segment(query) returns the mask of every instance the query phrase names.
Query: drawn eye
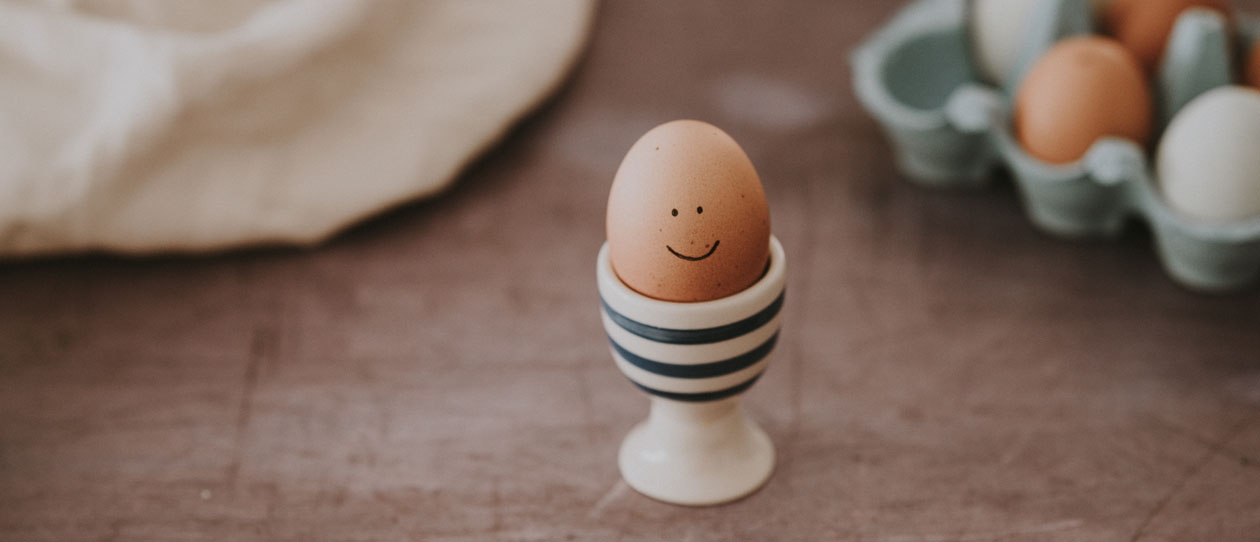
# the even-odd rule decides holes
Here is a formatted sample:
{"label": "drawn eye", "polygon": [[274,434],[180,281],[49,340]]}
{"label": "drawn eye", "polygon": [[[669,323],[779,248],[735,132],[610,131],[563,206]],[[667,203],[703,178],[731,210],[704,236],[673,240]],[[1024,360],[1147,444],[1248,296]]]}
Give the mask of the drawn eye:
{"label": "drawn eye", "polygon": [[672,216],[677,216],[678,214],[678,213],[677,209],[672,209]]}
{"label": "drawn eye", "polygon": [[703,207],[701,206],[702,207],[697,207],[697,212],[698,214],[702,214],[703,212]]}

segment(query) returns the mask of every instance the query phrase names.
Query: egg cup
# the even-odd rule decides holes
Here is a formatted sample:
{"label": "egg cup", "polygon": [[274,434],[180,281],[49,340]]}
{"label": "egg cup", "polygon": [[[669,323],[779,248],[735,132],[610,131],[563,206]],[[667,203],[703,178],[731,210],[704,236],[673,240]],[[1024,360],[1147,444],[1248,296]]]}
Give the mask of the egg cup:
{"label": "egg cup", "polygon": [[696,506],[712,505],[733,501],[756,491],[769,479],[775,464],[774,446],[765,432],[743,412],[739,397],[755,383],[766,368],[778,335],[784,294],[786,262],[780,242],[771,235],[769,261],[764,275],[749,288],[727,297],[705,302],[668,302],[647,297],[626,286],[613,271],[606,242],[598,254],[597,273],[602,318],[616,365],[636,387],[651,395],[650,416],[628,433],[619,451],[619,467],[625,481],[638,492],[666,503]]}
{"label": "egg cup", "polygon": [[[854,88],[861,104],[875,117],[891,139],[898,167],[913,182],[934,187],[968,188],[986,185],[998,166],[1010,171],[1031,222],[1043,231],[1065,238],[1118,236],[1128,217],[1142,218],[1151,228],[1158,257],[1172,279],[1193,290],[1217,292],[1241,289],[1260,278],[1260,217],[1224,223],[1203,222],[1177,213],[1164,201],[1145,149],[1129,141],[1108,138],[1098,139],[1082,159],[1069,164],[1049,164],[1031,155],[1018,142],[1012,129],[1012,98],[1020,80],[1042,53],[1062,38],[1092,31],[1089,3],[1083,0],[1049,0],[1041,3],[1020,50],[1015,72],[999,86],[983,84],[971,66],[967,0],[919,0],[912,2],[854,51],[852,60]],[[1231,52],[1260,42],[1260,18],[1236,12],[1233,33],[1218,13],[1190,8],[1178,17],[1154,81],[1157,128],[1161,130],[1181,107],[1201,94],[1232,82]]]}

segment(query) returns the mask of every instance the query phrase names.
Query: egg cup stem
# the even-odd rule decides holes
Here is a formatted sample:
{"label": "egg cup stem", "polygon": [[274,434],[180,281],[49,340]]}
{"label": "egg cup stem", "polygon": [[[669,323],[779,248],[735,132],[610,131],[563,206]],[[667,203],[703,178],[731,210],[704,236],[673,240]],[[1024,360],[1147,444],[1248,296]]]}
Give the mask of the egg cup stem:
{"label": "egg cup stem", "polygon": [[766,433],[745,414],[737,397],[704,403],[688,403],[652,396],[650,416],[627,435],[619,451],[619,468],[628,485],[647,496],[669,503],[695,506],[712,505],[736,500],[757,490],[769,479],[775,464],[775,449]]}

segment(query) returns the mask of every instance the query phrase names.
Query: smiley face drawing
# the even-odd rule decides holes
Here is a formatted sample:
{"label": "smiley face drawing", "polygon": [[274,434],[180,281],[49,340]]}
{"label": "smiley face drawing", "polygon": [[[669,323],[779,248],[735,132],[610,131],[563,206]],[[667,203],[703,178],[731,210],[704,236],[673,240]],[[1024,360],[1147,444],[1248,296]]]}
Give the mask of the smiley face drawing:
{"label": "smiley face drawing", "polygon": [[765,270],[769,255],[770,222],[768,204],[758,174],[740,146],[727,133],[707,123],[691,120],[679,120],[660,125],[642,136],[627,153],[615,176],[609,197],[606,226],[611,264],[618,278],[630,288],[649,297],[673,302],[694,302],[714,300],[740,292],[755,283]]}

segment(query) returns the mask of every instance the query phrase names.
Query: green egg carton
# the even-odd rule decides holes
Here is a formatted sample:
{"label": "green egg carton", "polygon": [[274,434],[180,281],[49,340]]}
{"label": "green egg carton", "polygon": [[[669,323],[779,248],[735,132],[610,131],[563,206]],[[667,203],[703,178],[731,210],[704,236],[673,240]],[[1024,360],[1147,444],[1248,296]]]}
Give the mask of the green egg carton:
{"label": "green egg carton", "polygon": [[[1054,235],[1071,238],[1119,235],[1128,216],[1139,216],[1150,225],[1161,261],[1174,280],[1194,290],[1220,292],[1244,288],[1260,276],[1260,217],[1226,223],[1201,221],[1176,213],[1162,200],[1147,151],[1128,140],[1107,138],[1097,141],[1080,161],[1070,164],[1049,164],[1028,154],[1013,136],[1012,96],[1023,76],[1039,56],[1061,38],[1093,32],[1093,14],[1087,0],[1040,0],[1032,27],[1022,42],[1015,73],[999,87],[983,83],[972,64],[968,25],[969,0],[918,0],[905,7],[886,25],[864,41],[852,54],[853,81],[859,102],[874,116],[892,141],[897,167],[916,184],[935,187],[971,188],[985,185],[999,166],[1010,170],[1028,215],[1037,227]],[[1244,53],[1260,36],[1260,18],[1236,15],[1232,33],[1219,13],[1194,8],[1179,16],[1154,84],[1158,126],[1163,127],[1181,107],[1203,92],[1235,82],[1230,58]]]}

